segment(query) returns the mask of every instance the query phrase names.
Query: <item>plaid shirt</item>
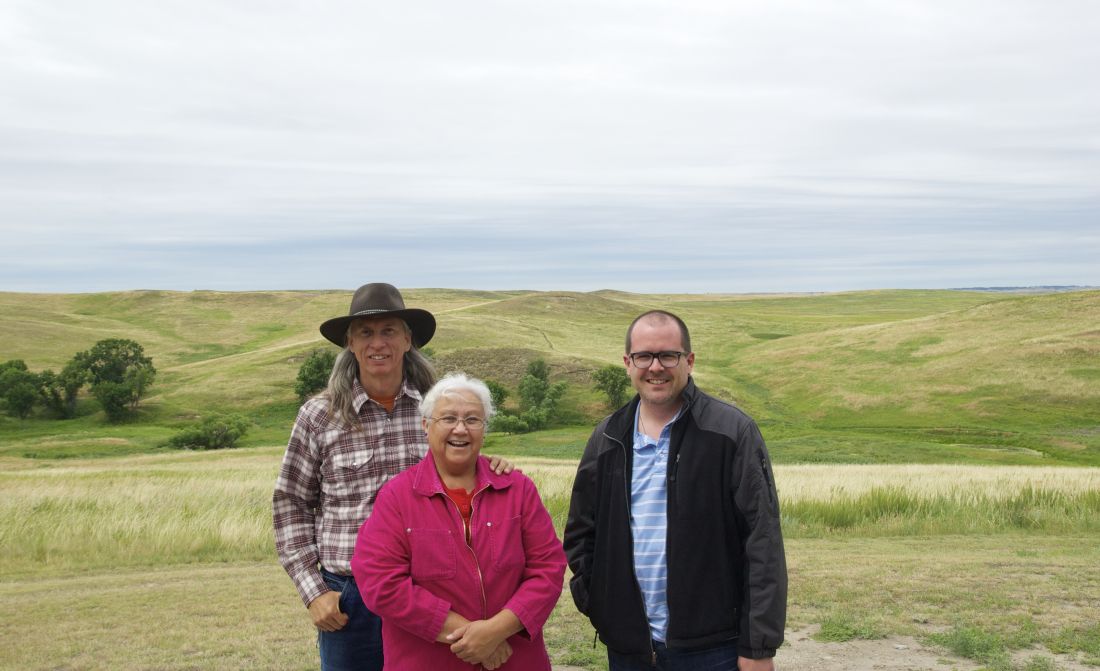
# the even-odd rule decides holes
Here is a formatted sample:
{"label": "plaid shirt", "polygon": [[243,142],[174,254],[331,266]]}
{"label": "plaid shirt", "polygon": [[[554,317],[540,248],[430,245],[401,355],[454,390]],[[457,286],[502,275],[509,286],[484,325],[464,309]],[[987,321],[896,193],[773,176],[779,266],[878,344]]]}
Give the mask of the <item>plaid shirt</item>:
{"label": "plaid shirt", "polygon": [[398,393],[392,414],[370,399],[359,382],[355,381],[353,406],[361,423],[352,430],[329,417],[329,400],[318,397],[308,400],[300,409],[292,431],[273,495],[273,512],[276,547],[281,564],[290,576],[306,605],[329,589],[321,578],[320,567],[339,575],[351,575],[350,565],[359,527],[370,514],[378,491],[392,477],[421,460],[429,451],[419,412],[420,393],[406,382]]}

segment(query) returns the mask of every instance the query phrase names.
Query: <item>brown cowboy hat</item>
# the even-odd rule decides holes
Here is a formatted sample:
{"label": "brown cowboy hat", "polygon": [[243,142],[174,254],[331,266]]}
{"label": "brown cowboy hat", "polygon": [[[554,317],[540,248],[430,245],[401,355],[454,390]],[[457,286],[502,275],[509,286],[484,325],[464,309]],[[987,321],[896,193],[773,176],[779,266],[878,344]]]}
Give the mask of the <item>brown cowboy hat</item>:
{"label": "brown cowboy hat", "polygon": [[348,316],[335,317],[326,321],[320,326],[320,333],[328,340],[341,347],[346,346],[346,335],[350,323],[358,318],[395,317],[404,320],[411,330],[413,344],[419,348],[431,340],[436,328],[436,322],[433,314],[421,309],[407,309],[401,294],[394,286],[384,283],[370,283],[360,287],[353,295]]}

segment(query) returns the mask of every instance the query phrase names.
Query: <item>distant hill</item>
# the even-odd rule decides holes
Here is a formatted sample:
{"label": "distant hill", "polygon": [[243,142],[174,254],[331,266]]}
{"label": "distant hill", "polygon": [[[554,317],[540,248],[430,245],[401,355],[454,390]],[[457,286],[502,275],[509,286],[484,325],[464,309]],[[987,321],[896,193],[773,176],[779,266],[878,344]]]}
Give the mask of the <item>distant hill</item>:
{"label": "distant hill", "polygon": [[1066,285],[1042,285],[1038,286],[1019,286],[997,287],[972,287],[952,289],[952,290],[963,291],[997,292],[1020,293],[1050,293],[1072,291],[1085,291],[1098,289],[1098,287],[1088,286]]}
{"label": "distant hill", "polygon": [[[743,407],[759,420],[778,460],[805,461],[982,461],[1100,463],[1100,290],[1025,294],[1003,291],[874,291],[803,295],[646,295],[607,290],[590,293],[405,289],[407,304],[432,310],[440,325],[430,348],[441,370],[459,369],[515,387],[529,361],[538,356],[550,362],[554,377],[572,383],[564,417],[586,425],[604,413],[600,398],[591,388],[589,373],[604,365],[621,363],[625,326],[645,309],[664,308],[680,314],[691,328],[697,357],[695,375],[701,386]],[[73,295],[0,293],[0,360],[23,358],[32,370],[59,369],[75,353],[108,336],[140,341],[160,371],[142,420],[169,429],[216,408],[249,414],[259,425],[253,440],[282,441],[297,404],[291,388],[299,364],[310,349],[331,347],[316,330],[322,320],[346,313],[350,291],[196,292],[139,291]],[[0,440],[46,443],[58,430],[104,432],[95,416],[65,423],[0,419]],[[139,445],[150,443],[135,427],[122,428]]]}

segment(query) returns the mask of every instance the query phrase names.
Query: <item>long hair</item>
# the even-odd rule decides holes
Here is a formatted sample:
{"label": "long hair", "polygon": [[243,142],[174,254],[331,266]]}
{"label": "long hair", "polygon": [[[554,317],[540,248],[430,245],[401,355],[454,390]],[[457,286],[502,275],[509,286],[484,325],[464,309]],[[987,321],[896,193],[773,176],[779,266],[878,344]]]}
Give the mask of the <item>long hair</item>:
{"label": "long hair", "polygon": [[[348,427],[357,427],[358,421],[353,404],[354,398],[354,383],[359,377],[359,367],[354,353],[345,346],[335,360],[326,388],[321,395],[329,400],[329,416]],[[403,358],[403,370],[405,380],[423,395],[433,386],[436,380],[436,372],[430,361],[413,345]],[[411,330],[402,320],[407,333],[411,336]]]}

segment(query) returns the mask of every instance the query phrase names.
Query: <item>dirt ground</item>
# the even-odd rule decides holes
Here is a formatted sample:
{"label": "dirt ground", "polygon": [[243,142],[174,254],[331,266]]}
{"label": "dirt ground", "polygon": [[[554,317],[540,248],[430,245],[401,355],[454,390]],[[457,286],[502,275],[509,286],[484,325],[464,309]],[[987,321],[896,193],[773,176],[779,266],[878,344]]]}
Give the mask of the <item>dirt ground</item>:
{"label": "dirt ground", "polygon": [[[895,636],[878,640],[857,640],[841,643],[821,642],[811,638],[816,628],[786,632],[786,643],[779,651],[775,659],[776,671],[974,671],[982,666],[972,661],[956,657],[938,648],[926,646],[915,638],[904,636]],[[1089,667],[1067,656],[1052,654],[1045,650],[1030,650],[1017,653],[1015,658],[1021,666],[1032,657],[1041,656],[1053,659],[1057,671],[1095,671],[1096,667]],[[553,671],[583,671],[577,667],[556,666]]]}
{"label": "dirt ground", "polygon": [[788,631],[786,635],[787,645],[781,648],[776,657],[776,671],[832,671],[842,669],[849,671],[914,671],[937,670],[970,671],[977,669],[979,665],[947,655],[940,649],[926,647],[912,637],[896,636],[878,640],[857,640],[841,643],[821,642],[811,638],[816,628],[802,631]]}
{"label": "dirt ground", "polygon": [[[982,667],[978,663],[952,655],[941,648],[926,645],[913,637],[893,636],[879,640],[857,640],[841,643],[820,642],[811,638],[817,627],[810,629],[786,632],[787,645],[781,648],[776,657],[776,671],[834,671],[842,669],[849,671],[972,671]],[[1018,668],[1023,668],[1028,661],[1037,656],[1051,659],[1058,671],[1095,671],[1096,667],[1086,666],[1073,656],[1052,654],[1044,648],[1016,651],[1012,657]]]}

